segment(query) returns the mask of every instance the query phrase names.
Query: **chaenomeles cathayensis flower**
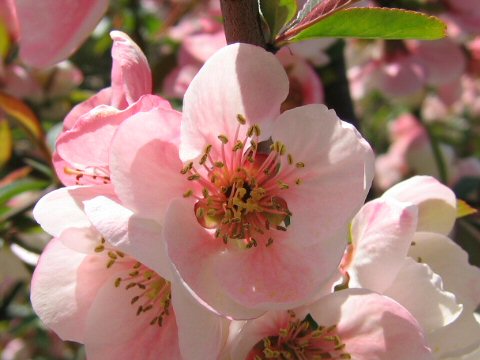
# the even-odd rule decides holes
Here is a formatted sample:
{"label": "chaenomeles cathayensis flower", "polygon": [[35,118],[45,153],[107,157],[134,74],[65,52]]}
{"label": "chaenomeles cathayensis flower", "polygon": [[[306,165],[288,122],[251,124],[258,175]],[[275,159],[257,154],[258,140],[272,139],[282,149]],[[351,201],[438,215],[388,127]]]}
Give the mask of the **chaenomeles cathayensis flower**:
{"label": "chaenomeles cathayensis flower", "polygon": [[[199,359],[216,358],[222,347],[228,333],[228,321],[214,314],[196,301],[185,289],[170,278],[168,272],[159,274],[113,245],[91,225],[83,211],[83,202],[101,193],[113,195],[111,185],[62,188],[44,196],[34,209],[35,217],[45,230],[55,236],[46,247],[35,270],[32,281],[31,298],[33,308],[43,322],[63,339],[85,344],[87,358],[92,360],[127,359],[149,360],[164,359]],[[58,221],[62,212],[65,216],[63,221]]]}
{"label": "chaenomeles cathayensis flower", "polygon": [[[137,114],[121,123],[113,138],[109,155],[112,184],[125,209],[107,198],[98,197],[86,202],[86,214],[100,232],[119,242],[130,237],[129,217],[150,219],[163,226],[163,235],[168,257],[187,288],[214,311],[238,319],[251,318],[270,308],[288,308],[310,299],[336,272],[345,247],[348,224],[363,202],[372,180],[373,156],[369,145],[350,124],[340,121],[334,112],[321,105],[308,105],[280,113],[280,106],[288,93],[288,81],[284,69],[272,54],[252,45],[234,44],[224,48],[211,57],[193,80],[185,96],[179,140],[176,135],[180,126],[178,112],[160,108],[156,112]],[[131,248],[142,248],[143,255],[137,250],[134,255],[141,261],[145,257],[159,256],[148,250],[159,240],[157,236],[137,236],[129,242]],[[129,213],[121,223],[115,215]]]}
{"label": "chaenomeles cathayensis flower", "polygon": [[387,297],[362,289],[347,289],[330,294],[307,306],[293,310],[279,311],[271,311],[256,319],[247,321],[229,344],[230,359],[235,360],[294,359],[324,359],[343,360],[347,359],[364,360],[403,360],[407,359],[424,360],[433,359],[430,351],[426,345],[422,330],[413,316],[399,304]]}
{"label": "chaenomeles cathayensis flower", "polygon": [[440,359],[467,354],[480,345],[479,325],[474,316],[474,310],[480,302],[480,270],[470,265],[465,252],[446,236],[452,229],[456,216],[456,198],[452,191],[432,177],[424,176],[417,176],[400,183],[390,189],[381,197],[364,205],[352,222],[352,243],[342,265],[343,270],[348,274],[350,287],[366,288],[392,298],[407,308],[419,322],[424,331],[435,358]]}
{"label": "chaenomeles cathayensis flower", "polygon": [[170,104],[161,97],[152,95],[152,76],[146,57],[138,46],[125,34],[119,31],[112,31],[110,35],[113,41],[112,52],[113,61],[111,74],[112,80],[111,87],[102,90],[97,94],[73,108],[64,121],[64,128],[57,140],[53,160],[57,174],[65,185],[86,184],[97,184],[108,183],[110,173],[108,163],[108,156],[111,139],[118,125],[127,118],[138,112],[148,111],[159,106],[167,108],[171,108]]}

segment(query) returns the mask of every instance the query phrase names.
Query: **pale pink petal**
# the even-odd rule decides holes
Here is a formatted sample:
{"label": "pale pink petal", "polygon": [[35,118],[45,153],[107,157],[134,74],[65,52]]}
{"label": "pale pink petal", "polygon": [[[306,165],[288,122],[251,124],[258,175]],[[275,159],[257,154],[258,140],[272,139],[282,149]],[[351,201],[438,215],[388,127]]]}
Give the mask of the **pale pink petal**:
{"label": "pale pink petal", "polygon": [[436,86],[446,84],[460,77],[465,70],[466,66],[466,58],[464,52],[461,47],[450,39],[446,38],[441,40],[416,42],[411,43],[411,48],[413,53],[421,64],[423,65],[427,72],[427,79],[428,84]]}
{"label": "pale pink petal", "polygon": [[426,264],[418,263],[410,258],[406,258],[404,264],[395,280],[392,284],[383,294],[390,297],[398,302],[412,313],[426,332],[430,332],[440,328],[454,321],[460,314],[462,310],[462,306],[457,303],[455,295],[443,289],[442,279],[429,268]]}
{"label": "pale pink petal", "polygon": [[415,176],[396,185],[384,193],[383,197],[389,196],[401,201],[410,202],[418,206],[419,210],[419,217],[417,231],[430,231],[447,235],[451,230],[456,219],[456,198],[453,192],[447,187],[434,178],[427,176]]}
{"label": "pale pink petal", "polygon": [[140,216],[152,219],[163,225],[164,214],[169,203],[173,198],[182,196],[190,185],[185,176],[180,173],[183,165],[178,157],[178,140],[180,124],[180,113],[169,109],[158,108],[146,113],[140,113],[133,116],[123,123],[116,133],[110,149],[110,156],[111,176],[116,192],[124,205],[135,211]]}
{"label": "pale pink petal", "polygon": [[80,228],[75,227],[71,227],[64,230],[59,238],[66,247],[77,252],[85,254],[91,254],[95,253],[95,249],[99,244],[101,236],[96,229],[92,227],[88,228],[84,227]]}
{"label": "pale pink petal", "polygon": [[100,105],[110,105],[111,103],[112,91],[111,86],[107,88],[103,89],[85,101],[77,105],[68,113],[63,122],[64,130],[68,130],[72,128],[80,117],[96,107]]}
{"label": "pale pink petal", "polygon": [[89,219],[96,228],[110,244],[141,261],[145,265],[154,270],[166,279],[170,279],[172,275],[163,239],[161,237],[162,228],[158,223],[151,220],[138,217],[135,213],[119,204],[115,200],[103,196],[99,196],[84,202],[85,212]]}
{"label": "pale pink petal", "polygon": [[443,327],[432,333],[427,335],[428,342],[437,358],[441,359],[448,358],[450,360],[478,360],[478,357],[468,358],[470,357],[463,358],[462,355],[472,352],[480,346],[480,323],[478,314],[474,313],[470,310],[464,309],[459,318],[453,322],[444,327]]}
{"label": "pale pink petal", "polygon": [[47,246],[42,255],[33,275],[31,289],[31,300],[33,308],[43,322],[64,340],[83,342],[85,334],[85,322],[92,300],[98,290],[110,275],[105,270],[106,259],[97,255],[88,255],[71,250],[64,245],[61,238],[54,238]]}
{"label": "pale pink petal", "polygon": [[112,105],[119,108],[125,101],[129,105],[137,101],[141,96],[152,92],[152,76],[148,62],[145,56],[137,44],[135,44],[129,36],[122,32],[118,31],[112,31],[110,35],[113,41],[112,52],[113,63],[112,66]]}
{"label": "pale pink petal", "polygon": [[[426,346],[422,332],[418,324],[411,314],[397,303],[386,297],[361,289],[350,289],[336,292],[323,298],[309,306],[293,311],[301,321],[308,312],[318,325],[324,327],[336,326],[335,331],[341,342],[346,345],[342,352],[349,354],[353,360],[402,360],[409,359],[422,360],[433,359],[429,350]],[[230,354],[233,360],[241,360],[246,359],[253,347],[265,337],[278,336],[281,328],[285,329],[291,318],[287,312],[272,311],[255,320],[249,321],[245,324],[233,341]]]}
{"label": "pale pink petal", "polygon": [[[132,298],[139,295],[143,290],[135,287],[128,290],[122,286],[116,287],[113,278],[99,290],[89,312],[86,324],[85,341],[87,357],[93,360],[111,360],[118,359],[141,360],[176,359],[181,359],[179,351],[177,327],[175,319],[175,314],[171,306],[169,315],[165,316],[161,327],[156,323],[151,326],[150,322],[156,316],[154,308],[149,312],[142,313],[137,316],[138,303],[132,304]],[[117,273],[117,277],[128,277],[128,271]]]}
{"label": "pale pink petal", "polygon": [[402,57],[393,62],[386,64],[376,72],[372,81],[376,82],[378,89],[383,92],[388,96],[395,97],[403,97],[415,94],[423,89],[426,76],[426,71],[421,64],[410,57]]}
{"label": "pale pink petal", "polygon": [[387,198],[374,200],[366,204],[355,217],[351,226],[351,233],[353,249],[353,261],[347,269],[350,278],[350,287],[362,287],[381,293],[391,285],[403,264],[414,235],[417,223],[417,206]]}
{"label": "pale pink petal", "polygon": [[[289,164],[287,156],[282,157],[280,179],[290,186],[288,190],[278,190],[278,195],[286,200],[289,209],[292,213],[290,226],[304,229],[304,236],[294,241],[306,241],[315,242],[319,239],[327,239],[340,229],[345,228],[362,205],[372,182],[374,171],[373,153],[369,145],[351,125],[340,121],[333,110],[329,110],[323,105],[307,105],[283,113],[277,120],[272,137],[273,141],[280,141],[285,145],[286,153],[292,156],[293,164]],[[296,162],[304,163],[304,167],[296,168]],[[296,180],[300,179],[300,185],[296,185]],[[282,173],[288,174],[282,177]]]}
{"label": "pale pink petal", "polygon": [[29,64],[36,67],[46,67],[67,58],[89,35],[105,12],[108,6],[108,0],[87,0],[80,2],[68,0],[45,0],[41,1],[31,0],[16,0],[18,18],[20,25],[20,57]]}
{"label": "pale pink petal", "polygon": [[[239,124],[236,115],[241,114],[247,118],[250,124],[268,123],[279,114],[281,104],[288,94],[288,80],[285,72],[275,56],[256,46],[245,44],[232,44],[221,49],[207,61],[192,82],[185,95],[183,111],[184,115],[182,125],[182,142],[180,148],[180,158],[185,161],[195,158],[203,152],[208,144],[212,144],[216,148],[221,144],[216,136],[224,134],[230,140],[230,144],[235,141],[235,133]],[[244,139],[248,126],[242,126],[239,132],[239,139]],[[212,153],[213,158],[220,158],[219,153]]]}
{"label": "pale pink petal", "polygon": [[200,65],[194,64],[189,64],[187,65],[179,66],[167,75],[163,83],[163,87],[162,94],[167,97],[172,98],[183,98],[186,91],[191,82],[200,69]]}
{"label": "pale pink petal", "polygon": [[217,270],[214,263],[216,256],[221,257],[227,254],[225,245],[221,240],[216,239],[199,224],[194,214],[192,201],[179,199],[172,202],[166,215],[163,235],[166,241],[168,254],[175,268],[185,285],[199,300],[203,304],[212,310],[222,315],[237,319],[247,319],[256,317],[263,313],[263,310],[257,310],[245,307],[230,297],[219,282]]}
{"label": "pale pink petal", "polygon": [[213,313],[202,305],[180,284],[172,282],[172,302],[175,312],[179,338],[180,350],[184,359],[195,360],[195,359],[202,360],[210,358],[217,358],[224,344],[228,334],[228,327],[229,321],[222,317]]}
{"label": "pale pink petal", "polygon": [[197,61],[203,63],[207,61],[214,53],[223,47],[227,45],[224,30],[213,33],[206,33],[196,34],[188,36],[183,39],[182,46],[183,50],[188,52],[189,55],[193,57]]}
{"label": "pale pink petal", "polygon": [[[223,289],[235,300],[247,307],[265,309],[284,309],[308,302],[336,272],[337,268],[346,245],[347,228],[343,231],[338,231],[336,235],[331,235],[328,241],[305,245],[301,244],[305,233],[300,229],[291,227],[287,232],[275,235],[273,244],[267,247],[263,244],[253,248],[237,250],[232,248],[212,258],[215,272]],[[221,241],[221,239],[212,239],[209,241]]]}
{"label": "pale pink petal", "polygon": [[96,107],[79,118],[71,129],[63,133],[57,140],[57,151],[60,157],[69,162],[75,167],[82,169],[86,167],[92,167],[107,168],[109,160],[109,153],[111,141],[115,132],[120,124],[128,118],[140,112],[147,112],[157,107],[163,107],[166,103],[164,99],[153,95],[145,95],[138,101],[123,111],[121,111],[112,106],[102,105]]}
{"label": "pale pink petal", "polygon": [[468,254],[458,245],[450,239],[442,235],[433,233],[420,232],[415,235],[409,254],[414,259],[419,259],[430,266],[434,272],[441,276],[446,289],[454,293],[462,304],[473,310],[480,302],[480,268],[470,265],[468,261]]}
{"label": "pale pink petal", "polygon": [[323,326],[337,325],[338,334],[342,342],[346,344],[345,351],[352,355],[352,359],[359,360],[401,360],[410,359],[420,360],[434,359],[426,346],[422,331],[415,318],[402,306],[386,297],[361,289],[351,289],[337,292],[321,299],[313,305],[309,307],[309,311],[316,322]]}
{"label": "pale pink petal", "polygon": [[[59,236],[62,231],[70,227],[84,228],[88,228],[91,224],[83,211],[82,201],[96,196],[102,194],[109,194],[114,190],[108,185],[102,185],[104,186],[74,187],[61,188],[44,195],[36,205],[33,211],[34,218],[42,227],[47,232],[54,236]],[[63,222],[58,220],[63,218]]]}

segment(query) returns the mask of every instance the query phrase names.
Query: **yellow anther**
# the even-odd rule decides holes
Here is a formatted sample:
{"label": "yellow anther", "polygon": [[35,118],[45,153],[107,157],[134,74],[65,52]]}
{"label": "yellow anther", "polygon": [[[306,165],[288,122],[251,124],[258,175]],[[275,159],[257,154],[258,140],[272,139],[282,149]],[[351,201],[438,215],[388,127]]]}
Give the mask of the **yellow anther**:
{"label": "yellow anther", "polygon": [[118,256],[123,258],[125,255],[123,252],[117,250],[115,251]]}
{"label": "yellow anther", "polygon": [[232,151],[242,150],[240,149],[242,149],[244,145],[243,144],[240,140],[237,140],[237,141],[232,149]]}
{"label": "yellow anther", "polygon": [[203,188],[202,190],[202,194],[204,198],[208,198],[209,196],[209,192],[207,188]]}
{"label": "yellow anther", "polygon": [[298,162],[294,165],[298,168],[304,168],[305,166],[306,165],[302,162]]}
{"label": "yellow anther", "polygon": [[298,177],[295,181],[295,184],[298,185],[302,184],[303,182],[303,180],[299,178]]}
{"label": "yellow anther", "polygon": [[272,245],[274,240],[272,239],[274,238],[270,238],[267,240],[266,247],[268,247]]}
{"label": "yellow anther", "polygon": [[254,135],[258,137],[259,136],[261,135],[261,131],[259,126],[255,124],[254,126],[253,124],[253,127]]}
{"label": "yellow anther", "polygon": [[210,144],[206,146],[204,154],[205,153],[207,155],[209,154],[213,146]]}
{"label": "yellow anther", "polygon": [[285,190],[285,189],[289,189],[289,185],[286,183],[280,180],[277,180],[277,183],[280,189]]}
{"label": "yellow anther", "polygon": [[200,175],[196,174],[194,174],[189,176],[188,175],[187,180],[192,181],[199,180],[201,178]]}
{"label": "yellow anther", "polygon": [[108,254],[108,257],[114,260],[118,259],[117,258],[117,255],[112,251],[110,251],[106,254]]}
{"label": "yellow anther", "polygon": [[97,245],[99,246],[95,247],[94,251],[98,253],[104,251],[105,248],[104,245]]}
{"label": "yellow anther", "polygon": [[139,271],[137,270],[135,270],[131,272],[130,271],[129,276],[134,277],[138,276],[139,275]]}
{"label": "yellow anther", "polygon": [[108,268],[112,267],[115,262],[116,261],[112,259],[108,261],[106,267]]}
{"label": "yellow anther", "polygon": [[220,168],[224,167],[224,163],[220,161],[217,161],[214,163],[215,167]]}
{"label": "yellow anther", "polygon": [[291,154],[288,154],[287,157],[288,162],[291,166],[293,163],[293,158]]}
{"label": "yellow anther", "polygon": [[140,268],[142,264],[140,262],[136,262],[133,267],[135,269],[136,269]]}
{"label": "yellow anther", "polygon": [[186,198],[187,198],[193,195],[193,190],[190,189],[183,193],[183,197]]}
{"label": "yellow anther", "polygon": [[122,279],[120,278],[116,278],[115,282],[114,283],[115,287],[119,287],[121,283]]}
{"label": "yellow anther", "polygon": [[187,164],[180,172],[181,174],[185,174],[190,171],[193,167],[193,162],[191,162]]}
{"label": "yellow anther", "polygon": [[243,115],[239,114],[237,114],[237,118],[238,122],[242,125],[245,125],[246,123],[246,119]]}
{"label": "yellow anther", "polygon": [[257,150],[258,146],[258,144],[253,140],[251,140],[250,143],[251,147],[254,151]]}
{"label": "yellow anther", "polygon": [[223,144],[227,144],[228,143],[228,139],[226,135],[220,134],[222,135],[218,135],[218,138]]}
{"label": "yellow anther", "polygon": [[199,162],[200,165],[204,165],[206,162],[208,158],[208,156],[209,155],[206,154],[202,155],[202,156]]}
{"label": "yellow anther", "polygon": [[204,218],[205,212],[203,208],[199,207],[196,211],[196,217],[199,218],[199,219]]}
{"label": "yellow anther", "polygon": [[132,305],[139,300],[140,297],[139,296],[135,296],[131,299],[131,303]]}

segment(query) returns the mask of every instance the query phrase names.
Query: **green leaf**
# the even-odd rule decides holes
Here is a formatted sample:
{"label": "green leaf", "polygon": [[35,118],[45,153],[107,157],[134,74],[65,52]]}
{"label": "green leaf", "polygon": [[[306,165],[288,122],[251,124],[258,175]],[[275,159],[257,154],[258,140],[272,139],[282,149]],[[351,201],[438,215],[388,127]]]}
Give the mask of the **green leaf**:
{"label": "green leaf", "polygon": [[293,41],[297,41],[314,38],[323,37],[348,37],[370,39],[408,39],[431,40],[442,38],[446,36],[446,26],[442,21],[435,17],[416,12],[398,9],[376,8],[350,8],[352,9],[341,10],[330,15],[302,31],[288,40]]}
{"label": "green leaf", "polygon": [[0,188],[0,206],[6,204],[6,202],[15,196],[27,191],[40,190],[44,189],[49,185],[49,181],[40,180],[26,179],[22,179],[7,185]]}
{"label": "green leaf", "polygon": [[297,12],[297,5],[296,0],[260,0],[260,8],[263,16],[269,27],[270,31],[270,35],[271,39],[274,39],[284,25],[291,21]]}

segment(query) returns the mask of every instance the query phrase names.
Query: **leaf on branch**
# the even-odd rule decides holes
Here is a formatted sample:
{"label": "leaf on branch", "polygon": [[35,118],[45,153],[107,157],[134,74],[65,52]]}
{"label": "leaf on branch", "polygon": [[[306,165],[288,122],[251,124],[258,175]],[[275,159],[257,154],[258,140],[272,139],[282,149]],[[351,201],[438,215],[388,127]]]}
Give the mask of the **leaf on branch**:
{"label": "leaf on branch", "polygon": [[19,100],[14,97],[8,95],[4,93],[0,93],[0,111],[2,111],[8,115],[26,129],[26,131],[36,139],[43,139],[43,130],[40,122],[30,108],[26,104]]}
{"label": "leaf on branch", "polygon": [[260,9],[263,16],[270,30],[270,38],[274,39],[275,37],[285,25],[291,21],[297,12],[298,9],[296,0],[260,0]]}
{"label": "leaf on branch", "polygon": [[318,20],[325,15],[350,5],[359,0],[311,0],[307,2],[299,13],[295,21],[296,26],[301,26],[305,24],[312,24]]}
{"label": "leaf on branch", "polygon": [[352,8],[338,11],[307,28],[293,37],[285,39],[291,41],[297,41],[321,37],[339,37],[343,38],[348,37],[368,39],[383,39],[396,40],[407,39],[430,40],[439,39],[446,36],[446,26],[440,19],[417,12],[399,9],[381,8]]}

